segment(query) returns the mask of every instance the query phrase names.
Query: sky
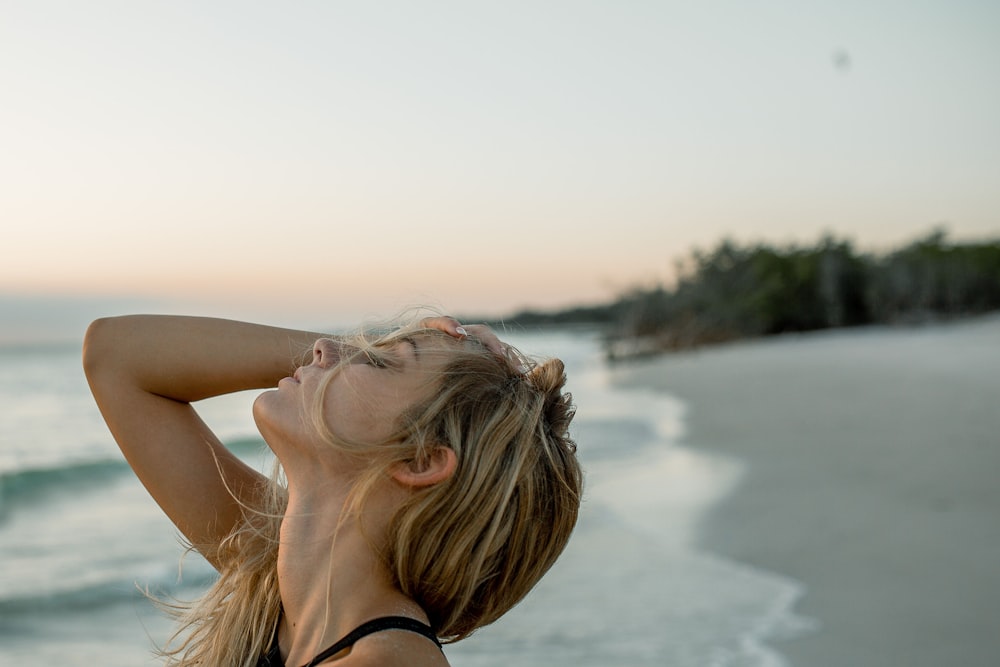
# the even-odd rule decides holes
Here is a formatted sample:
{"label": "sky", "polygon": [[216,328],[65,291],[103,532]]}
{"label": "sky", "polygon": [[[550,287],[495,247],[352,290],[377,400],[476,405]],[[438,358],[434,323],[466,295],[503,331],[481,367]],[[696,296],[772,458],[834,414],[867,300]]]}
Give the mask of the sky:
{"label": "sky", "polygon": [[190,312],[306,326],[388,315],[410,304],[426,304],[448,312],[502,315],[523,307],[550,308],[606,301],[631,286],[670,279],[675,259],[724,239],[810,244],[829,232],[870,250],[889,249],[945,225],[954,240],[1000,237],[1000,4],[992,2],[588,1],[522,2],[76,2],[0,0],[0,303],[2,332],[75,313],[73,321],[124,309]]}

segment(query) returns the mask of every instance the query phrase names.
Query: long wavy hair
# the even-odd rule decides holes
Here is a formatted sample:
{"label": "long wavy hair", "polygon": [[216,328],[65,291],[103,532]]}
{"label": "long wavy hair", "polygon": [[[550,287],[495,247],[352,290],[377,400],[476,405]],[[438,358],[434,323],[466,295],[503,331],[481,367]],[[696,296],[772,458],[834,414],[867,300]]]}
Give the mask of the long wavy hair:
{"label": "long wavy hair", "polygon": [[[557,358],[535,363],[510,347],[496,355],[472,336],[454,348],[429,394],[398,417],[394,434],[384,444],[348,442],[333,433],[321,410],[325,386],[308,409],[329,445],[366,461],[365,471],[353,483],[344,514],[360,516],[366,500],[395,465],[419,463],[433,446],[444,445],[454,450],[458,463],[454,474],[444,482],[413,490],[390,521],[384,538],[372,541],[395,585],[422,607],[442,642],[454,642],[493,622],[519,602],[549,569],[566,546],[578,516],[584,478],[568,428],[574,412],[570,394],[564,393],[565,367]],[[260,507],[245,508],[243,520],[212,555],[221,566],[218,581],[194,605],[168,605],[181,624],[162,653],[171,665],[228,665],[252,667],[273,641],[282,609],[276,569],[280,526],[287,499],[277,466]],[[379,351],[404,337],[450,337],[439,331],[408,325],[384,334],[364,333],[338,340],[342,347],[341,366],[360,354],[378,359]]]}

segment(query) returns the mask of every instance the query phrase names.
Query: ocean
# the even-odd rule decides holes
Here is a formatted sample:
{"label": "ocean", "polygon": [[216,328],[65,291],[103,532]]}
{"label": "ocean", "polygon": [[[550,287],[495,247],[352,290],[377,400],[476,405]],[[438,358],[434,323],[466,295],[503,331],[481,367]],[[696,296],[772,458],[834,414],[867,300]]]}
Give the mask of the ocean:
{"label": "ocean", "polygon": [[[579,526],[565,554],[527,599],[497,623],[445,650],[453,666],[475,667],[503,664],[644,667],[781,667],[788,664],[765,641],[799,631],[808,625],[790,611],[804,590],[799,582],[714,555],[697,547],[698,524],[716,501],[737,486],[745,468],[739,461],[709,455],[684,446],[686,405],[670,396],[614,386],[614,369],[605,364],[595,334],[582,331],[509,334],[507,339],[528,354],[563,358],[578,410],[573,431],[587,473],[585,499]],[[183,559],[178,536],[123,461],[90,396],[80,364],[79,345],[8,345],[0,346],[0,646],[0,665],[136,666],[157,664],[151,648],[169,636],[170,624],[142,593],[145,588],[161,596],[193,597],[212,580],[212,569],[195,554]],[[199,410],[227,444],[252,465],[268,471],[271,458],[252,421],[250,410],[255,391],[204,401]]]}

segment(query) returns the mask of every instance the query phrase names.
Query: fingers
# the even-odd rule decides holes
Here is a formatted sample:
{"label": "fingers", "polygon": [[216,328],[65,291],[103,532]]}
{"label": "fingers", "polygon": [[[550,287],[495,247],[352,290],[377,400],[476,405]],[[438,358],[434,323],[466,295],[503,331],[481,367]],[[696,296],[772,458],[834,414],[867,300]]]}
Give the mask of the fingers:
{"label": "fingers", "polygon": [[461,338],[467,336],[467,332],[455,318],[448,316],[436,316],[422,319],[420,325],[425,328],[438,329],[454,337]]}
{"label": "fingers", "polygon": [[474,336],[489,350],[495,354],[506,358],[507,354],[506,349],[504,345],[490,328],[484,325],[466,325],[464,328],[468,335]]}
{"label": "fingers", "polygon": [[438,329],[456,338],[462,339],[472,335],[492,352],[502,357],[507,357],[504,345],[490,328],[484,325],[463,325],[455,318],[448,316],[436,316],[423,319],[420,325],[426,328]]}

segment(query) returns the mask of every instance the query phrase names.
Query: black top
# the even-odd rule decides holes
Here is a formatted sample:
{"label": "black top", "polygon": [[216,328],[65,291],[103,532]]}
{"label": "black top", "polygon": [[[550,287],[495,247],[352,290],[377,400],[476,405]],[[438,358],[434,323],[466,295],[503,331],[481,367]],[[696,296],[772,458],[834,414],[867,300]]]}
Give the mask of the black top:
{"label": "black top", "polygon": [[[312,659],[305,667],[314,667],[323,661],[346,649],[365,636],[378,632],[391,629],[397,629],[411,631],[422,635],[433,641],[440,649],[441,645],[431,627],[421,622],[411,618],[400,616],[385,616],[368,621],[364,623]],[[285,667],[281,659],[278,642],[275,640],[269,650],[258,662],[258,667]]]}

